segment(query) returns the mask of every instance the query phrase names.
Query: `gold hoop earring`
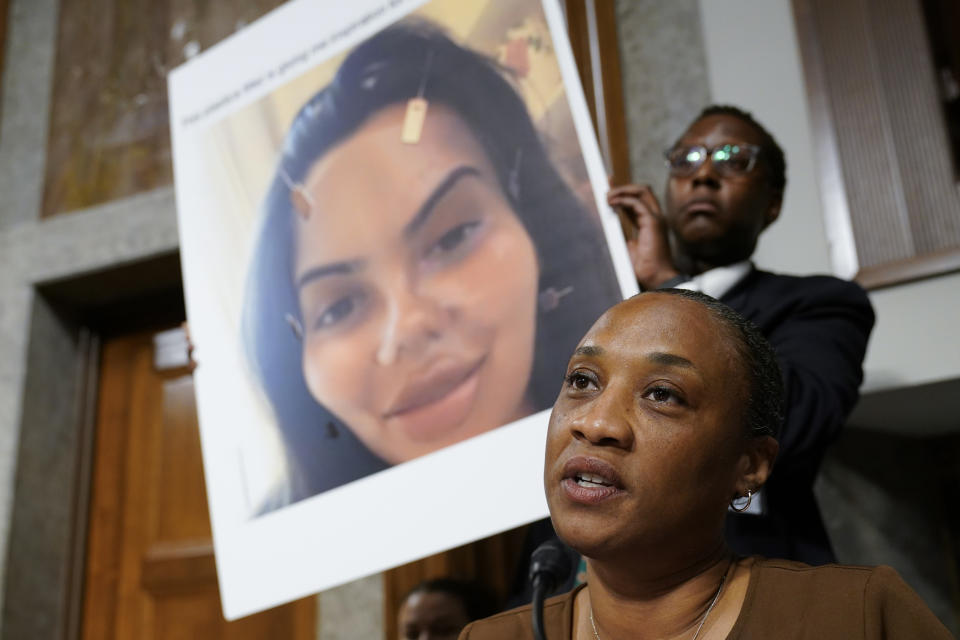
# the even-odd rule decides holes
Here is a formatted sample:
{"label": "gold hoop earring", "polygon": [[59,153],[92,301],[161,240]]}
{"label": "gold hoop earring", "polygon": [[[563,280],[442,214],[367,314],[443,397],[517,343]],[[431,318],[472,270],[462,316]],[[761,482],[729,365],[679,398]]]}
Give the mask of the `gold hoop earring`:
{"label": "gold hoop earring", "polygon": [[[747,510],[751,504],[754,493],[753,489],[748,489],[746,495],[747,496],[738,496],[731,500],[730,507],[735,512],[741,513]],[[745,502],[741,501],[745,500]]]}

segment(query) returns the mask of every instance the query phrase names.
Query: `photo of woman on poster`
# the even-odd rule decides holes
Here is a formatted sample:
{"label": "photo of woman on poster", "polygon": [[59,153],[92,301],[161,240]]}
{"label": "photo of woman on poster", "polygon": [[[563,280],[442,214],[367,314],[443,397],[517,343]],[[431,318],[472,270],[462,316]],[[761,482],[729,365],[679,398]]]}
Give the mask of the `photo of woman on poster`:
{"label": "photo of woman on poster", "polygon": [[330,81],[304,104],[289,127],[262,209],[243,298],[242,334],[250,367],[270,403],[287,459],[286,479],[257,511],[263,513],[435,451],[550,407],[560,386],[566,356],[595,318],[621,297],[596,212],[575,193],[553,162],[508,69],[487,57],[456,43],[434,24],[410,18],[389,27],[353,48]]}

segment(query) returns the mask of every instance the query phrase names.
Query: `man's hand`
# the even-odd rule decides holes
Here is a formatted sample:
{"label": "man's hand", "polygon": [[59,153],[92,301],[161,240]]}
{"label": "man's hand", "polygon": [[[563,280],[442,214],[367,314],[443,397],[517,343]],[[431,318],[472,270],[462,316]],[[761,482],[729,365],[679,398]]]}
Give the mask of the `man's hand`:
{"label": "man's hand", "polygon": [[644,290],[650,290],[679,275],[673,264],[667,233],[667,227],[659,204],[650,187],[629,184],[611,188],[607,195],[608,204],[619,214],[625,235],[629,253],[637,281]]}

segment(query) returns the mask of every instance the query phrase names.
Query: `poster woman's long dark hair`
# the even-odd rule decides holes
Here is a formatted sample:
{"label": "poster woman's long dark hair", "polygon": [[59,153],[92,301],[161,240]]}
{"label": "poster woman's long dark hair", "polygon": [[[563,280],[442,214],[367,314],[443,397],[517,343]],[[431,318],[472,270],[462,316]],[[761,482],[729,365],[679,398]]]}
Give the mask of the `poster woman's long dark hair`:
{"label": "poster woman's long dark hair", "polygon": [[354,133],[373,114],[386,106],[405,103],[421,91],[429,102],[443,104],[458,114],[482,145],[496,171],[499,183],[536,247],[540,268],[540,292],[568,291],[554,311],[538,311],[534,365],[528,394],[538,411],[551,406],[559,388],[569,353],[599,314],[622,297],[597,223],[553,167],[523,102],[511,84],[508,72],[491,60],[456,44],[431,24],[406,21],[381,32],[357,46],[344,61],[330,84],[312,97],[301,109],[288,132],[280,161],[263,206],[263,217],[251,264],[244,303],[243,334],[248,358],[273,408],[288,457],[289,482],[261,511],[266,511],[343,484],[385,468],[385,463],[370,453],[338,419],[310,396],[301,372],[302,346],[285,317],[301,317],[293,281],[293,211],[289,184],[302,182],[313,164],[339,142]]}

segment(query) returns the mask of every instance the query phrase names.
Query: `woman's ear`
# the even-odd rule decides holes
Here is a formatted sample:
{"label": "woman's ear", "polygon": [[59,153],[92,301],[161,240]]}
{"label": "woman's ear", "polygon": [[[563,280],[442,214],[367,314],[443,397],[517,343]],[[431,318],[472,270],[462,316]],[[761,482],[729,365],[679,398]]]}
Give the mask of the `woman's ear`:
{"label": "woman's ear", "polygon": [[772,436],[750,437],[741,458],[740,473],[736,485],[736,496],[746,495],[748,490],[755,493],[765,484],[772,470],[779,448],[778,442]]}

